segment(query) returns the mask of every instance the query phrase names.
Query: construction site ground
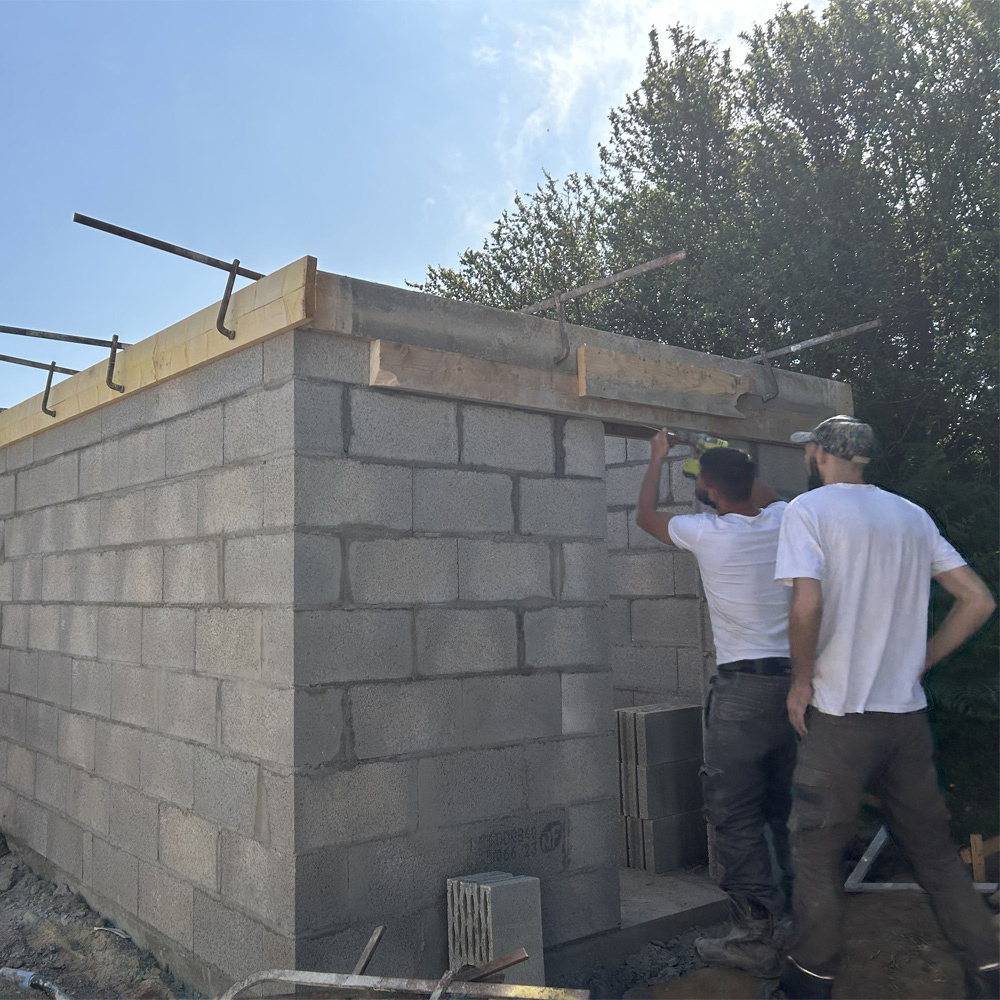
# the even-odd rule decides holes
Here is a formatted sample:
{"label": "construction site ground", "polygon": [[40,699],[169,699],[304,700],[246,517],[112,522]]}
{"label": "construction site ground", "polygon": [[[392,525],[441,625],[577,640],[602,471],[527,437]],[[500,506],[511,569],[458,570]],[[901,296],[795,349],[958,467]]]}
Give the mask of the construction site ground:
{"label": "construction site ground", "polygon": [[[176,979],[147,952],[110,930],[111,925],[67,886],[54,883],[38,876],[14,850],[0,858],[0,966],[34,970],[60,987],[69,997],[169,1000],[202,996]],[[846,958],[836,992],[841,1000],[908,998],[959,998],[964,995],[961,968],[936,924],[926,897],[914,891],[893,891],[849,895],[846,901],[845,946]],[[764,983],[740,972],[703,967],[693,948],[696,937],[725,933],[722,924],[688,930],[664,940],[654,938],[625,959],[565,971],[557,985],[587,988],[594,998],[671,998],[675,1000],[738,1000],[760,996]],[[0,980],[0,998],[15,998],[39,995]],[[681,876],[694,888],[697,875]],[[406,976],[410,970],[396,970],[396,974]]]}

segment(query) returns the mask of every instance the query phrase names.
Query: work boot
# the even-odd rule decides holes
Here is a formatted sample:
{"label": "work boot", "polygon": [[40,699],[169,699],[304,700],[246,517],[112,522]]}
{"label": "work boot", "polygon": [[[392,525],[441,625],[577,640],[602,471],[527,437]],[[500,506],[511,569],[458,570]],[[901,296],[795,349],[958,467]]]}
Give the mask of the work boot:
{"label": "work boot", "polygon": [[740,969],[760,978],[775,978],[781,974],[780,956],[773,939],[773,920],[767,909],[754,900],[743,897],[732,897],[731,904],[734,915],[734,923],[728,934],[721,938],[700,938],[695,941],[695,949],[700,958],[708,964]]}
{"label": "work boot", "polygon": [[791,958],[787,956],[777,989],[772,995],[779,1000],[831,1000],[834,980],[809,973],[796,964]]}

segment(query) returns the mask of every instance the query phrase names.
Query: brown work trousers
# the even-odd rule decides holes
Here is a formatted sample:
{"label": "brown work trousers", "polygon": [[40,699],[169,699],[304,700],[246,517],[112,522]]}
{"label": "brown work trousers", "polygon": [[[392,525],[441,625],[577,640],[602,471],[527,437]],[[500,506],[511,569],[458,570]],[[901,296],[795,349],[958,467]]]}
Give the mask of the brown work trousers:
{"label": "brown work trousers", "polygon": [[788,954],[803,970],[830,978],[835,972],[842,946],[843,884],[842,864],[846,848],[856,831],[857,812],[866,786],[871,786],[882,802],[891,836],[909,859],[918,882],[926,890],[941,930],[969,972],[997,961],[997,941],[990,916],[950,838],[947,811],[938,784],[927,712],[901,714],[872,712],[836,717],[810,708],[807,715],[808,734],[802,739],[792,783],[793,804],[789,823],[794,877],[793,906],[797,934]]}

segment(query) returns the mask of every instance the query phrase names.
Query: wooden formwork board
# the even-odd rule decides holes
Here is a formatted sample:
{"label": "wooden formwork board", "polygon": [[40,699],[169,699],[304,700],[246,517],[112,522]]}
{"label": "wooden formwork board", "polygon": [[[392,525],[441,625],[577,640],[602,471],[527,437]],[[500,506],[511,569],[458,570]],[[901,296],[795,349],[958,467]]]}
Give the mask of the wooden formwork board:
{"label": "wooden formwork board", "polygon": [[117,353],[113,380],[125,387],[123,394],[109,388],[106,383],[108,358],[52,386],[48,406],[56,412],[55,418],[42,412],[42,392],[0,413],[0,448],[103,407],[115,401],[284,332],[307,324],[315,314],[317,258],[306,256],[232,294],[225,321],[228,328],[237,334],[232,341],[217,331],[219,302]]}

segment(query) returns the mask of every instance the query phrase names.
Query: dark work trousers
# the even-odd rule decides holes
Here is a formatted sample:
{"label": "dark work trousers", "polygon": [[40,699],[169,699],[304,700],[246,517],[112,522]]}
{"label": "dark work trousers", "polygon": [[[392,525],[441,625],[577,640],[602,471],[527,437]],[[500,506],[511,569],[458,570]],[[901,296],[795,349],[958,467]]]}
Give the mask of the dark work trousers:
{"label": "dark work trousers", "polygon": [[942,931],[969,972],[997,961],[998,944],[988,912],[950,838],[947,812],[934,767],[932,740],[926,712],[904,714],[872,712],[836,717],[809,708],[807,715],[808,734],[801,741],[793,782],[793,805],[790,824],[795,879],[793,902],[796,937],[789,954],[801,968],[821,976],[834,976],[842,945],[843,853],[857,829],[857,814],[865,786],[870,784],[882,803],[891,835],[911,862],[917,880],[926,891]]}
{"label": "dark work trousers", "polygon": [[[789,677],[720,672],[710,690],[704,744],[704,763],[701,769],[705,815],[715,831],[715,858],[722,871],[720,887],[745,909],[740,897],[754,901],[779,919],[787,907],[789,856],[787,823],[790,804],[790,783],[795,761],[796,741],[786,710]],[[776,884],[765,829],[769,827],[778,863],[785,874],[782,885]]]}

